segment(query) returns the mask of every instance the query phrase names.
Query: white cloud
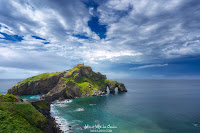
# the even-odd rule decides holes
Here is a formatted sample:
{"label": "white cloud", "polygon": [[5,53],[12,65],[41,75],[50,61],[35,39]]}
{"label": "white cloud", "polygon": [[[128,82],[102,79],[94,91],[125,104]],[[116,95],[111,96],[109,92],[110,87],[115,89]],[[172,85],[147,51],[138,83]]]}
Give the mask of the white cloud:
{"label": "white cloud", "polygon": [[26,51],[23,49],[2,48],[1,48],[0,49],[0,59],[1,57],[0,63],[0,67],[16,68],[20,69],[24,69],[32,71],[38,70],[36,71],[45,71],[43,70],[50,71],[60,71],[69,68],[69,65],[67,65],[67,60],[66,58],[55,55],[52,54],[47,52],[33,51]]}
{"label": "white cloud", "polygon": [[116,50],[111,51],[99,50],[94,50],[93,52],[91,51],[85,51],[84,53],[85,57],[91,60],[92,61],[97,61],[108,60],[113,61],[117,58],[125,56],[133,57],[137,56],[141,56],[142,54],[143,53],[139,53],[131,50],[127,50],[115,51]]}
{"label": "white cloud", "polygon": [[[14,1],[3,2],[3,4],[10,7],[10,9],[5,8],[5,12],[11,13],[9,18],[0,20],[1,24],[8,28],[0,28],[5,32],[11,35],[17,34],[23,36],[24,40],[15,44],[7,44],[9,47],[23,49],[34,50],[40,50],[47,51],[66,57],[70,60],[81,60],[96,63],[99,61],[107,61],[129,63],[141,62],[143,63],[154,62],[154,60],[162,59],[168,57],[174,57],[174,53],[181,55],[195,54],[199,53],[199,49],[195,49],[187,46],[183,47],[174,45],[178,41],[179,45],[183,45],[179,43],[184,38],[189,36],[189,35],[182,34],[187,31],[182,25],[183,25],[184,18],[178,18],[170,13],[173,11],[179,9],[184,2],[181,0],[175,2],[171,0],[169,1],[164,1],[164,0],[157,2],[147,0],[137,1],[127,0],[123,1],[117,0],[110,0],[106,3],[102,3],[97,9],[100,18],[100,22],[108,24],[107,38],[101,41],[97,34],[91,31],[87,24],[94,11],[93,7],[87,9],[85,5],[78,0],[74,1],[59,2],[49,1],[43,1],[40,5],[35,1],[22,2]],[[47,45],[42,45],[44,41],[32,38],[31,35],[39,36],[47,40],[46,41],[52,43]],[[73,34],[81,34],[93,39],[91,40],[78,38],[73,36]],[[198,33],[194,35],[190,34],[190,42],[194,40]],[[128,12],[124,15],[120,16],[120,12]],[[169,19],[165,14],[173,15]],[[1,44],[9,42],[1,40]],[[164,15],[163,17],[159,17],[160,13]],[[13,21],[16,25],[7,21]],[[173,46],[173,51],[169,49]],[[85,49],[80,48],[85,46]],[[184,52],[186,51],[193,51],[191,52]],[[132,7],[132,10],[128,10]]]}
{"label": "white cloud", "polygon": [[104,72],[105,75],[109,75],[106,77],[109,79],[115,80],[116,79],[127,79],[131,77],[132,75],[128,73],[122,72]]}
{"label": "white cloud", "polygon": [[[198,4],[194,5],[190,5],[190,1],[184,0],[162,0],[158,1],[146,0],[109,0],[104,3],[100,2],[97,10],[93,7],[88,8],[81,0],[62,0],[58,1],[50,0],[37,1],[25,0],[18,1],[6,0],[2,0],[0,3],[0,32],[10,35],[16,35],[23,36],[23,40],[20,42],[12,42],[8,40],[0,39],[0,58],[1,56],[0,66],[6,67],[6,66],[19,68],[20,69],[27,69],[32,66],[29,64],[33,63],[33,67],[40,69],[42,67],[50,69],[48,66],[53,65],[55,68],[59,66],[54,64],[58,58],[58,62],[63,65],[62,61],[69,64],[79,62],[84,62],[92,65],[104,63],[149,64],[153,64],[139,67],[141,69],[152,67],[158,67],[163,60],[178,58],[193,55],[197,55],[200,53],[199,42],[200,38],[199,25],[199,9]],[[98,35],[89,28],[88,22],[94,15],[99,18],[100,24],[107,24],[106,39],[100,39]],[[43,44],[44,40],[34,39],[32,35],[38,36],[51,43],[45,45]],[[37,64],[38,59],[41,62],[46,62],[50,59],[51,64],[45,63],[41,63],[38,68]],[[90,39],[85,39],[73,36],[75,35],[82,35],[87,37]],[[28,68],[21,68],[24,64]],[[48,55],[52,60],[47,57]]]}
{"label": "white cloud", "polygon": [[90,7],[89,10],[90,15],[94,16],[94,12],[93,14],[94,11],[94,8],[92,7]]}
{"label": "white cloud", "polygon": [[131,70],[135,70],[148,68],[157,67],[161,67],[168,66],[168,64],[149,64],[151,65],[146,65],[135,67],[129,69]]}
{"label": "white cloud", "polygon": [[4,38],[5,36],[1,34],[0,33],[0,38]]}
{"label": "white cloud", "polygon": [[[26,78],[37,75],[41,73],[40,71],[36,71],[23,69],[15,68],[4,67],[0,67],[0,76],[1,74],[0,78],[3,79],[21,79]],[[13,76],[10,76],[11,75]]]}
{"label": "white cloud", "polygon": [[14,34],[13,30],[11,29],[13,28],[8,27],[6,24],[0,23],[1,27],[0,28],[0,32],[8,34]]}
{"label": "white cloud", "polygon": [[[109,24],[107,32],[107,38],[111,39],[114,38],[116,39],[112,41],[113,44],[130,45],[131,49],[143,54],[143,58],[140,58],[140,61],[144,63],[149,63],[145,61],[150,61],[151,63],[155,63],[154,61],[162,60],[167,58],[176,58],[193,55],[198,55],[200,52],[199,46],[194,47],[190,46],[184,46],[186,42],[194,42],[193,45],[198,45],[200,31],[196,31],[198,20],[196,20],[197,14],[195,13],[200,12],[197,5],[189,5],[191,3],[183,0],[173,1],[174,0],[166,1],[162,0],[158,2],[158,1],[143,0],[139,1],[135,0],[124,0],[122,5],[121,1],[116,1],[112,0],[114,1],[109,1],[99,8],[101,21]],[[133,9],[126,15],[121,17],[119,21],[114,23],[108,23],[113,21],[109,21],[117,18],[117,14],[112,14],[109,12],[115,9],[119,11],[128,9],[128,5],[132,5]],[[108,5],[113,2],[113,7]],[[189,26],[192,28],[194,29],[190,29]],[[187,15],[187,17],[184,16]]]}

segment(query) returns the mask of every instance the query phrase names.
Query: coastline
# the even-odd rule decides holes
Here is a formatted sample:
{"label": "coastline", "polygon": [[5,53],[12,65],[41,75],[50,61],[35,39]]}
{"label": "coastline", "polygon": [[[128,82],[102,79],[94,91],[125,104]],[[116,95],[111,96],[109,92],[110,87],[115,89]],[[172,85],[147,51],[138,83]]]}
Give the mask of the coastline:
{"label": "coastline", "polygon": [[31,104],[41,113],[46,117],[47,121],[43,130],[44,133],[60,133],[64,132],[60,129],[59,123],[57,123],[55,118],[51,116],[51,111],[50,113],[51,109],[51,104],[53,103],[48,103],[45,105],[49,106],[47,108],[45,107],[42,108],[37,106],[38,104],[39,102],[39,104],[43,102],[47,102],[43,100],[39,100],[37,101],[30,101]]}
{"label": "coastline", "polygon": [[[65,104],[73,102],[72,100],[79,98],[90,97],[101,97],[106,95],[108,93],[102,93],[98,95],[93,95],[81,97],[77,97],[73,99],[72,99],[56,100],[51,103],[50,106],[50,116],[53,120],[54,127],[56,127],[56,132],[57,130],[61,131],[58,133],[67,132],[68,132],[72,130],[73,128],[72,129],[72,125],[68,124],[70,123],[68,122],[57,114],[58,110],[55,109],[56,105],[58,107],[64,107],[68,106]],[[75,111],[85,111],[81,109],[83,108],[79,108]],[[84,127],[80,127],[82,131],[84,128]]]}
{"label": "coastline", "polygon": [[60,128],[59,124],[56,122],[55,118],[50,116],[51,117],[47,118],[48,121],[46,125],[45,126],[44,130],[42,131],[45,133],[62,133],[63,132]]}
{"label": "coastline", "polygon": [[[7,90],[7,94],[19,95],[20,96],[27,95],[39,95],[43,94],[38,100],[34,101],[28,101],[24,96],[23,101],[25,102],[29,102],[41,113],[45,116],[47,120],[47,124],[40,129],[46,132],[62,132],[61,129],[66,128],[62,131],[67,132],[73,129],[71,125],[60,124],[59,120],[51,114],[51,105],[56,101],[62,102],[67,99],[74,99],[78,97],[102,96],[104,96],[107,92],[108,89],[110,93],[115,93],[116,87],[119,92],[127,92],[126,88],[124,84],[116,81],[108,80],[107,77],[99,72],[94,72],[90,66],[86,66],[82,65],[82,66],[76,65],[72,69],[63,71],[62,72],[46,73],[40,74],[23,80],[17,83],[13,86]],[[84,109],[80,107],[75,110],[77,111],[83,111]],[[67,123],[65,119],[63,123]],[[30,97],[33,98],[37,98],[34,96]],[[80,128],[83,129],[83,127]]]}
{"label": "coastline", "polygon": [[[105,97],[82,97],[74,99],[68,99],[73,102],[64,104],[57,103],[60,105],[54,107],[59,112],[59,119],[65,119],[67,123],[62,122],[66,125],[65,128],[69,128],[68,125],[72,125],[73,129],[70,132],[74,131],[76,127],[74,126],[77,124],[84,123],[81,125],[88,124],[92,126],[96,123],[98,123],[94,120],[99,120],[100,124],[112,124],[118,127],[117,130],[118,132],[125,130],[130,133],[134,130],[152,133],[160,131],[164,131],[167,133],[173,132],[178,130],[181,132],[187,132],[196,133],[200,131],[200,129],[197,124],[199,124],[197,116],[199,113],[199,81],[195,80],[153,80],[121,80],[126,84],[129,89],[129,93],[124,93],[119,95],[116,92],[115,95],[107,93]],[[53,118],[54,123],[48,128],[52,130],[53,126],[57,125],[57,127],[64,127]],[[81,112],[76,111],[79,107],[85,110]],[[135,123],[133,122],[138,123],[133,127],[131,123]],[[120,119],[116,119],[115,115],[116,116],[120,116]],[[44,132],[49,132],[47,129],[43,129]],[[80,129],[80,132],[85,132],[85,130]],[[186,117],[190,117],[192,119],[186,119]],[[111,120],[110,122],[106,123],[107,120]],[[165,123],[166,120],[171,123]],[[65,101],[61,101],[61,103],[67,102]],[[179,114],[183,114],[184,118]],[[149,126],[153,127],[149,130]],[[141,128],[141,125],[146,126]],[[156,113],[160,111],[160,114]],[[159,105],[159,108],[156,106]]]}
{"label": "coastline", "polygon": [[[66,132],[64,131],[69,131],[70,130],[68,126],[71,126],[67,124],[68,125],[64,125],[62,122],[65,120],[61,118],[62,117],[57,116],[57,109],[56,111],[54,107],[57,106],[54,104],[59,103],[60,103],[61,106],[65,104],[63,103],[67,103],[72,101],[72,99],[66,99],[62,101],[60,101],[56,100],[51,103],[50,106],[50,116],[53,120],[54,124],[53,122],[54,126],[56,126],[59,130],[60,132],[58,133]],[[68,122],[65,121],[64,123],[66,124]]]}

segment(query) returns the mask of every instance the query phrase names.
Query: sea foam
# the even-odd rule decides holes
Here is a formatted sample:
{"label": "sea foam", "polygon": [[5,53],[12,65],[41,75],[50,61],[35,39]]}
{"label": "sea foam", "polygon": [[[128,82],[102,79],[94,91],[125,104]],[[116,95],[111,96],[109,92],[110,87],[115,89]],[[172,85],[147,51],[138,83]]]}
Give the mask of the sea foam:
{"label": "sea foam", "polygon": [[76,111],[84,111],[84,109],[82,108],[77,108]]}

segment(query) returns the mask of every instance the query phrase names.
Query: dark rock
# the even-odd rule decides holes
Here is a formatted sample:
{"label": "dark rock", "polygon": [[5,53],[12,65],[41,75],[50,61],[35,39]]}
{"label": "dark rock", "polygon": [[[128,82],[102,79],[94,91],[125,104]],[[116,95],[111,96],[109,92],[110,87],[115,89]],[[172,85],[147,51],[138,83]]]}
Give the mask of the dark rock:
{"label": "dark rock", "polygon": [[[72,98],[87,96],[100,96],[104,95],[107,91],[107,87],[109,88],[110,92],[111,93],[115,93],[115,88],[118,88],[118,92],[127,92],[126,88],[125,88],[124,84],[120,83],[116,81],[107,80],[106,76],[98,72],[93,72],[91,67],[87,66],[84,66],[80,67],[75,67],[72,69],[58,73],[49,73],[51,74],[46,73],[43,75],[54,75],[49,77],[44,77],[40,75],[29,78],[22,81],[18,83],[14,86],[9,89],[7,93],[9,93],[17,95],[25,95],[30,94],[28,95],[39,94],[45,94],[41,99],[40,97],[41,101],[43,99],[50,103],[55,100],[74,99]],[[34,79],[41,79],[39,80],[32,80]],[[43,77],[43,79],[40,78]]]}
{"label": "dark rock", "polygon": [[59,125],[58,125],[53,117],[51,117],[50,112],[50,103],[46,102],[48,101],[43,100],[40,100],[36,101],[32,101],[31,104],[41,113],[47,118],[47,122],[44,128],[43,127],[43,132],[46,133],[62,133],[62,132],[59,127]]}
{"label": "dark rock", "polygon": [[45,126],[45,128],[43,130],[44,133],[63,133],[61,129],[60,131],[59,125],[58,125],[53,117],[49,117],[47,118],[48,122]]}
{"label": "dark rock", "polygon": [[39,101],[34,101],[30,102],[37,110],[45,116],[48,117],[50,117],[50,105],[47,101],[43,100],[37,100]]}
{"label": "dark rock", "polygon": [[59,75],[52,76],[46,79],[36,80],[37,81],[28,82],[20,84],[19,83],[10,88],[7,92],[8,94],[21,95],[30,95],[45,94],[47,93],[54,88],[57,84],[61,76],[62,78],[63,74],[59,74]]}

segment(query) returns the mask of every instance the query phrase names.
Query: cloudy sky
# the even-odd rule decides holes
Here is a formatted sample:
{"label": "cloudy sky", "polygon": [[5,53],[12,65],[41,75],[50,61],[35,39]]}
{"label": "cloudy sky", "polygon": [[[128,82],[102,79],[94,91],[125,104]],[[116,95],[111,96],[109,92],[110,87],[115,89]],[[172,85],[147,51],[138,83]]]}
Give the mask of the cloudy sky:
{"label": "cloudy sky", "polygon": [[0,79],[10,78],[12,79],[21,78],[25,78],[45,72],[63,71],[71,68],[78,63],[84,63],[91,66],[95,70],[107,75],[107,77],[114,79],[121,78],[200,78],[200,0],[98,0],[0,0]]}

